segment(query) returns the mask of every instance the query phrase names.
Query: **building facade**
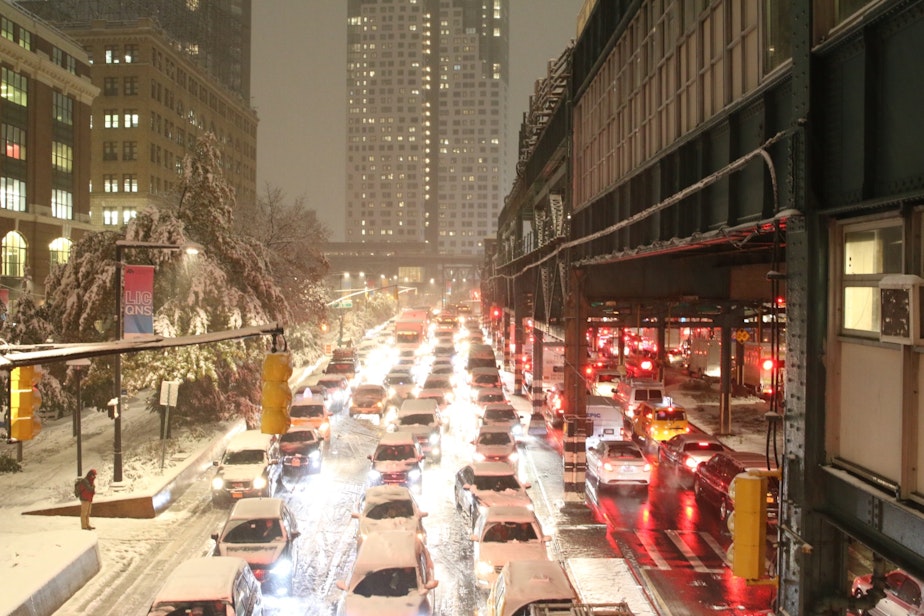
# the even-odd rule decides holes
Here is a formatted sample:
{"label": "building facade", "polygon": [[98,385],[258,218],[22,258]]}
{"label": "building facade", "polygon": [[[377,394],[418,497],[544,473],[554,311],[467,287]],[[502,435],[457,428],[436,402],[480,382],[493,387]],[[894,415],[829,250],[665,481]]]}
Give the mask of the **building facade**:
{"label": "building facade", "polygon": [[482,253],[484,238],[493,235],[496,218],[503,201],[503,164],[507,91],[509,11],[506,0],[350,0],[348,11],[348,67],[346,241],[351,242],[425,242],[438,254],[473,255]]}
{"label": "building facade", "polygon": [[77,43],[25,12],[7,3],[0,3],[0,124],[3,146],[0,165],[0,298],[5,304],[25,290],[32,290],[40,300],[44,293],[44,280],[54,264],[66,262],[73,242],[92,230],[89,198],[91,106],[99,90],[91,81],[89,58]]}
{"label": "building facade", "polygon": [[65,24],[66,31],[87,50],[91,58],[93,82],[102,90],[93,107],[91,200],[94,225],[121,226],[147,205],[176,199],[175,189],[180,181],[184,156],[192,152],[199,137],[208,131],[215,135],[221,151],[224,176],[234,189],[239,202],[256,200],[257,115],[247,100],[224,87],[184,54],[177,51],[175,44],[152,19],[143,18],[129,23],[99,21]]}

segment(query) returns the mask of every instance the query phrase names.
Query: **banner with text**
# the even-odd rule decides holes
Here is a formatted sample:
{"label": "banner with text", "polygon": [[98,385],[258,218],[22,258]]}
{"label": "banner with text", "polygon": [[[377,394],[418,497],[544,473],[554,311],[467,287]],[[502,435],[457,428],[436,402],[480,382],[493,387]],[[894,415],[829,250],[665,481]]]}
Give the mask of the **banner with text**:
{"label": "banner with text", "polygon": [[123,338],[131,338],[153,334],[153,296],[154,266],[126,265],[124,270],[122,307],[123,311]]}

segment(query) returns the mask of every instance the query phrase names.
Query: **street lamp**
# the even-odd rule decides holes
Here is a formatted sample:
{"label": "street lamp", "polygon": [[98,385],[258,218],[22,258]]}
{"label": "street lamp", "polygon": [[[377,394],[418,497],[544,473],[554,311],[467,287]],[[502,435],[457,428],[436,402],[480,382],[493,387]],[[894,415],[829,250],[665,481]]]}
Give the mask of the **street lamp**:
{"label": "street lamp", "polygon": [[[142,248],[173,251],[184,251],[188,254],[198,254],[203,247],[194,243],[179,244],[126,240],[115,241],[116,248],[115,287],[116,285],[115,302],[117,331],[116,339],[121,340],[123,336],[123,323],[122,304],[124,289],[123,262],[123,248]],[[116,484],[121,483],[123,479],[122,437],[121,431],[122,403],[121,350],[115,355],[114,374],[114,385],[115,395],[114,399],[110,404],[113,408],[114,431],[113,448],[113,475],[112,482]]]}

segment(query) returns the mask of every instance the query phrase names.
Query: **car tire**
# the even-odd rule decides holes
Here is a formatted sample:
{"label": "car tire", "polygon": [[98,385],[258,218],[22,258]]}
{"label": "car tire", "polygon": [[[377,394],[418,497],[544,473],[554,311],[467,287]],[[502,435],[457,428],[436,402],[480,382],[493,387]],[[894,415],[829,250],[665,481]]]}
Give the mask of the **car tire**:
{"label": "car tire", "polygon": [[727,497],[723,496],[720,501],[719,508],[719,513],[721,521],[726,522],[730,514],[728,499]]}
{"label": "car tire", "polygon": [[694,497],[697,502],[701,502],[703,500],[702,487],[699,479],[694,476],[693,483],[693,489]]}

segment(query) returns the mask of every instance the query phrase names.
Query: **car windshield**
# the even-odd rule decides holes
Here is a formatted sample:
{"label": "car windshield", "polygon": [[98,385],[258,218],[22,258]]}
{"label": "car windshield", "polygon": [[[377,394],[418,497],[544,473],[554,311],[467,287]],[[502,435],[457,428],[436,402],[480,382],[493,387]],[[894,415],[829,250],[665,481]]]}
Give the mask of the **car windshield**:
{"label": "car windshield", "polygon": [[448,380],[444,379],[427,379],[424,386],[424,389],[450,389],[451,385]]}
{"label": "car windshield", "polygon": [[479,395],[478,399],[482,404],[494,402],[503,402],[504,398],[503,394],[497,393],[491,393],[489,394]]}
{"label": "car windshield", "polygon": [[498,382],[498,377],[494,375],[479,375],[474,378],[474,382],[477,384],[493,384]]}
{"label": "car windshield", "polygon": [[295,405],[290,408],[290,417],[301,418],[316,418],[323,417],[325,413],[323,405]]}
{"label": "car windshield", "polygon": [[642,452],[636,447],[634,447],[627,443],[609,443],[605,449],[605,456],[615,458],[636,459],[642,458]]}
{"label": "car windshield", "polygon": [[389,502],[378,503],[370,506],[365,513],[365,517],[374,520],[381,520],[395,518],[406,518],[414,516],[413,505],[408,501],[387,501]]}
{"label": "car windshield", "polygon": [[641,389],[636,391],[636,401],[641,401],[660,402],[663,400],[661,392],[659,389],[645,390],[647,389]]}
{"label": "car windshield", "polygon": [[381,461],[399,461],[403,460],[414,459],[417,457],[413,447],[409,445],[405,446],[384,446],[379,448],[376,452],[375,459]]}
{"label": "car windshield", "polygon": [[282,539],[282,532],[278,519],[251,519],[249,520],[233,520],[229,522],[220,541],[224,543],[238,544],[253,543],[264,543]]}
{"label": "car windshield", "polygon": [[430,425],[435,423],[435,419],[432,414],[419,413],[417,414],[412,414],[400,417],[398,421],[402,425],[406,426],[411,425]]}
{"label": "car windshield", "polygon": [[476,476],[474,479],[476,489],[481,490],[496,491],[498,492],[508,490],[518,490],[520,486],[516,478],[512,475],[502,475],[498,476]]}
{"label": "car windshield", "polygon": [[383,396],[383,389],[373,386],[372,387],[366,386],[360,386],[356,391],[354,395],[361,396]]}
{"label": "car windshield", "polygon": [[656,413],[655,418],[658,421],[682,421],[686,419],[685,412],[678,410],[661,410]]}
{"label": "car windshield", "polygon": [[309,444],[316,442],[316,436],[311,431],[305,430],[297,430],[283,434],[280,438],[280,446],[291,445]]}
{"label": "car windshield", "polygon": [[399,374],[390,374],[387,378],[389,385],[402,385],[411,384],[412,380],[409,374],[405,373]]}
{"label": "car windshield", "polygon": [[264,451],[257,449],[250,450],[238,450],[226,452],[223,460],[224,464],[234,465],[253,464],[262,464],[264,461]]}
{"label": "car windshield", "polygon": [[503,522],[496,523],[485,530],[483,537],[483,542],[498,542],[503,543],[517,541],[517,542],[534,541],[538,539],[536,532],[532,524],[528,522]]}
{"label": "car windshield", "polygon": [[330,363],[327,368],[325,372],[332,374],[340,374],[351,373],[355,371],[355,365],[351,362],[340,362],[336,363]]}
{"label": "car windshield", "polygon": [[512,440],[509,434],[505,432],[482,432],[477,439],[477,444],[490,446],[495,445],[505,445],[510,444]]}
{"label": "car windshield", "polygon": [[485,421],[511,421],[518,420],[518,416],[516,412],[510,409],[486,409],[484,416]]}
{"label": "car windshield", "polygon": [[365,597],[398,597],[410,594],[417,589],[416,570],[412,567],[384,569],[368,573],[354,588],[352,593]]}

